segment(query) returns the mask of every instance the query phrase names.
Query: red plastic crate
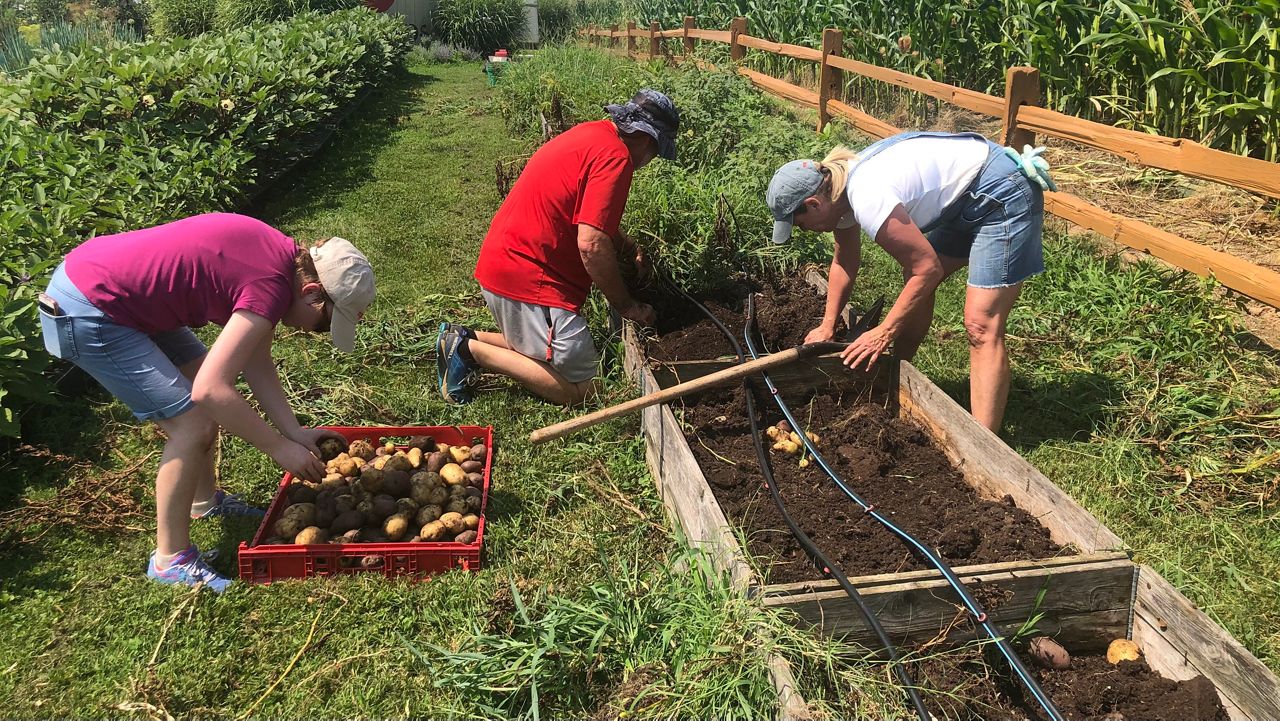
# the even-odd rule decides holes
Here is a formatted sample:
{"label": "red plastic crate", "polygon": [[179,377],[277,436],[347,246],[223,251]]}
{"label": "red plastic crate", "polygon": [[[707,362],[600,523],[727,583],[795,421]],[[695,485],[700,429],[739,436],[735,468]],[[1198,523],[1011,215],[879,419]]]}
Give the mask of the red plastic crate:
{"label": "red plastic crate", "polygon": [[[476,541],[472,544],[448,542],[275,545],[260,545],[288,504],[285,492],[292,479],[291,473],[285,473],[263,521],[250,543],[241,542],[238,554],[239,575],[242,580],[252,583],[268,583],[281,579],[363,573],[381,573],[389,578],[402,576],[425,577],[456,568],[475,571],[480,568],[493,455],[493,434],[491,426],[397,427],[329,427],[324,428],[341,433],[349,442],[363,438],[378,446],[382,439],[425,435],[452,445],[484,443],[488,450],[483,471],[482,499]],[[363,567],[359,561],[367,556],[382,557],[381,567]]]}

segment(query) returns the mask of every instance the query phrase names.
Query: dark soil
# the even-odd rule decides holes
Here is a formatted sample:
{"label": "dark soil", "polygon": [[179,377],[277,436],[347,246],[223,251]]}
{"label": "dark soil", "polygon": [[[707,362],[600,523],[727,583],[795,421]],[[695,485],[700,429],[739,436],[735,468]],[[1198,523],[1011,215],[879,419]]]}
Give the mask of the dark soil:
{"label": "dark soil", "polygon": [[[741,342],[745,319],[747,294],[755,290],[763,293],[757,304],[764,349],[770,352],[800,345],[806,334],[820,322],[824,313],[825,299],[801,279],[792,277],[758,283],[741,279],[712,296],[699,299],[729,330]],[[713,359],[734,356],[734,350],[720,330],[695,307],[682,299],[672,300],[667,297],[648,298],[658,314],[657,337],[649,340],[645,349],[651,360],[666,362]],[[842,321],[837,330],[838,334],[845,330]]]}
{"label": "dark soil", "polygon": [[[1225,721],[1228,717],[1211,682],[1203,676],[1180,682],[1162,677],[1141,660],[1111,665],[1103,656],[1073,656],[1071,666],[1064,670],[1031,669],[1039,684],[1066,718],[1081,721]],[[984,659],[979,652],[967,650],[933,657],[915,664],[911,672],[918,683],[940,692],[926,695],[926,704],[936,717],[951,719],[1047,719],[1043,710],[1025,688],[1012,682],[1002,661]]]}

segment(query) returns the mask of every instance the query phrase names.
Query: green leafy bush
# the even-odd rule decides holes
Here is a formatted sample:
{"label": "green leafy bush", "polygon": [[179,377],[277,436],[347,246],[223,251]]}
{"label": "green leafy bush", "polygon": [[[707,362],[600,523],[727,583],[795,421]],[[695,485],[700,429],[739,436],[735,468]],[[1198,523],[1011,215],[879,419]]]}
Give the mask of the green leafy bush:
{"label": "green leafy bush", "polygon": [[364,6],[363,0],[213,0],[214,10],[213,26],[214,30],[233,30],[254,22],[268,22],[281,20],[310,11],[330,12]]}
{"label": "green leafy bush", "polygon": [[194,213],[235,208],[263,172],[289,164],[319,125],[395,66],[411,45],[412,30],[398,19],[360,9],[325,15],[310,12],[283,23],[249,26],[234,32],[125,45],[86,48],[76,52],[36,50],[36,61],[13,76],[0,76],[0,244],[0,434],[17,434],[11,394],[39,400],[47,390],[38,373],[46,362],[33,299],[64,253],[88,236],[165,222]]}
{"label": "green leafy bush", "polygon": [[523,28],[524,16],[521,0],[441,0],[433,16],[434,32],[440,39],[452,45],[470,48],[480,53],[491,53],[499,48],[509,48],[514,44]]}
{"label": "green leafy bush", "polygon": [[195,37],[212,29],[214,18],[214,2],[210,0],[150,0],[151,6],[150,29],[157,37]]}

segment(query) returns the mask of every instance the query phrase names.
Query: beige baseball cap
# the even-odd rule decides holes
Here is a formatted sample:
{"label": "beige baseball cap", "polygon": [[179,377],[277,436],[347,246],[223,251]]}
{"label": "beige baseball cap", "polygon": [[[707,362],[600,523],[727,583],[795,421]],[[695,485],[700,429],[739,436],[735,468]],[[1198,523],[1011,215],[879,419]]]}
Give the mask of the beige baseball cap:
{"label": "beige baseball cap", "polygon": [[333,345],[344,352],[352,352],[354,345],[356,324],[365,310],[373,303],[376,294],[373,270],[367,258],[348,240],[338,237],[334,237],[309,249],[320,281],[333,305],[333,310],[330,331]]}

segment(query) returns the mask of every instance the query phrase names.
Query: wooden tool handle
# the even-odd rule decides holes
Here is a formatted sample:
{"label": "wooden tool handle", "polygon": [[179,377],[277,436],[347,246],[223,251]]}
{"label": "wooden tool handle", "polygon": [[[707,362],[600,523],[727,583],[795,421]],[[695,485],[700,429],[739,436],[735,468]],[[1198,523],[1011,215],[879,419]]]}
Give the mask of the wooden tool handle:
{"label": "wooden tool handle", "polygon": [[530,441],[535,444],[553,440],[614,418],[657,404],[666,402],[747,376],[801,359],[844,348],[846,344],[828,342],[803,345],[737,365],[619,404],[542,428],[531,433]]}

